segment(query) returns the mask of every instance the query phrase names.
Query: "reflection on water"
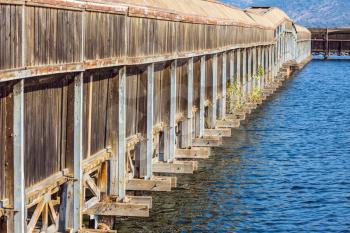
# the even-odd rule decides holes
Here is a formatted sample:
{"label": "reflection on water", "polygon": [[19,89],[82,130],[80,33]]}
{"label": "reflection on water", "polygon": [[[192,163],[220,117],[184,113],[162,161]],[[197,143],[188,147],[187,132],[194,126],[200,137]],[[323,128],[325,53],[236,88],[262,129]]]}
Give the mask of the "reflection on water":
{"label": "reflection on water", "polygon": [[313,61],[245,122],[239,130],[234,130],[231,138],[225,139],[223,148],[214,148],[211,159],[201,161],[199,171],[193,175],[179,176],[179,188],[169,193],[153,193],[154,206],[149,219],[132,218],[120,220],[117,225],[118,232],[293,232],[350,232],[350,61]]}

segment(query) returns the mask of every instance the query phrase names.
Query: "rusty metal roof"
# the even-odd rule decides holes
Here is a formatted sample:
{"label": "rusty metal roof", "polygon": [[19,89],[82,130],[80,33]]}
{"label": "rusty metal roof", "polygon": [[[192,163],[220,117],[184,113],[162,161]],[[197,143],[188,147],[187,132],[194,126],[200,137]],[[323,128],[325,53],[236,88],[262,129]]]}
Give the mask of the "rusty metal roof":
{"label": "rusty metal roof", "polygon": [[278,8],[274,7],[251,7],[253,8],[249,8],[245,11],[252,13],[260,15],[264,17],[270,21],[273,25],[275,27],[279,26],[282,22],[287,21],[292,22],[292,21],[288,15],[285,12]]}
{"label": "rusty metal roof", "polygon": [[311,39],[311,34],[310,29],[309,31],[306,27],[296,24],[295,25],[295,26],[297,33],[298,40]]}

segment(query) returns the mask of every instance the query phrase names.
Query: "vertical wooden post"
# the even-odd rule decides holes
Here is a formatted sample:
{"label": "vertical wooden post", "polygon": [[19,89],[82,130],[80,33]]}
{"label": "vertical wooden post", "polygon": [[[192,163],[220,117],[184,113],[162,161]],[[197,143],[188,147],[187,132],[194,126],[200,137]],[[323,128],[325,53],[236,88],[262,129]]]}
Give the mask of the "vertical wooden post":
{"label": "vertical wooden post", "polygon": [[126,65],[119,70],[119,101],[118,124],[118,160],[118,195],[119,199],[124,199],[125,197],[125,173],[126,173],[125,169],[126,157],[125,158],[126,152],[126,106],[125,108],[126,102]]}
{"label": "vertical wooden post", "polygon": [[266,49],[263,45],[263,47],[259,48],[259,68],[261,67],[263,70],[263,74],[260,78],[259,83],[259,89],[262,89],[264,85],[266,77],[267,77],[267,72],[265,64],[266,60],[265,59],[266,53]]}
{"label": "vertical wooden post", "polygon": [[204,135],[204,111],[205,93],[205,85],[206,67],[206,57],[204,56],[201,57],[200,72],[200,100],[199,119],[199,131],[198,135],[199,137],[203,137]]}
{"label": "vertical wooden post", "polygon": [[218,63],[218,59],[217,54],[215,54],[213,55],[212,64],[212,97],[210,111],[210,128],[215,128],[216,124],[217,114],[217,87]]}
{"label": "vertical wooden post", "polygon": [[251,92],[251,88],[252,72],[252,50],[250,47],[248,50],[248,66],[247,83],[247,87],[246,85],[247,91],[246,89],[248,99],[250,98]]}
{"label": "vertical wooden post", "polygon": [[247,79],[247,50],[245,47],[242,52],[243,52],[242,59],[243,60],[242,67],[243,70],[242,75],[242,90],[241,90],[243,102],[247,101],[246,100],[247,95],[246,91]]}
{"label": "vertical wooden post", "polygon": [[[227,54],[225,51],[223,54],[222,75],[222,78],[221,76],[222,85],[221,83],[222,89],[222,95],[220,101],[220,109],[219,113],[220,115],[220,119],[224,119],[226,114],[226,88],[227,70]],[[231,70],[231,67],[230,68]]]}
{"label": "vertical wooden post", "polygon": [[154,63],[148,65],[147,70],[147,76],[148,74],[147,81],[147,130],[146,135],[147,139],[146,154],[146,174],[145,179],[149,179],[152,177],[153,173],[152,168],[153,146],[153,107],[154,101],[153,103],[154,87]]}
{"label": "vertical wooden post", "polygon": [[241,49],[237,49],[237,68],[236,75],[237,73],[236,80],[236,86],[238,90],[239,88],[240,94],[240,95],[236,97],[238,98],[237,100],[240,104],[241,102],[241,97],[242,93],[241,82]]}
{"label": "vertical wooden post", "polygon": [[191,147],[192,143],[192,130],[193,132],[192,124],[192,120],[193,116],[192,112],[193,104],[193,58],[189,58],[188,63],[187,70],[188,74],[187,85],[187,115],[186,126],[185,131],[186,129],[185,135],[186,133],[184,140],[185,144],[184,146],[188,148],[189,147]]}
{"label": "vertical wooden post", "polygon": [[[257,49],[257,68],[258,72],[259,70],[262,66],[263,63],[262,62],[263,47],[260,47],[260,45]],[[260,78],[256,81],[257,87],[260,91],[262,87],[262,85],[263,77],[258,77]]]}
{"label": "vertical wooden post", "polygon": [[255,89],[253,88],[256,88],[257,84],[256,75],[257,77],[257,47],[254,47],[252,52],[253,54],[253,70],[251,86],[251,91]]}
{"label": "vertical wooden post", "polygon": [[14,85],[13,90],[13,155],[13,160],[15,167],[13,171],[14,187],[14,210],[16,211],[14,215],[14,233],[19,233],[26,232],[26,224],[25,191],[24,163],[24,79],[18,81],[18,83]]}
{"label": "vertical wooden post", "polygon": [[177,77],[176,73],[177,67],[177,60],[175,60],[171,63],[171,67],[170,94],[170,116],[169,125],[170,123],[169,130],[169,162],[173,161],[175,157],[175,137],[176,117],[176,81]]}
{"label": "vertical wooden post", "polygon": [[74,159],[73,163],[74,167],[73,169],[73,173],[75,180],[73,187],[74,198],[73,199],[73,226],[74,232],[78,232],[81,226],[82,221],[81,210],[82,209],[83,193],[82,164],[81,166],[82,160],[82,125],[83,103],[83,73],[81,73],[75,77],[74,84],[74,144],[73,157]]}
{"label": "vertical wooden post", "polygon": [[[229,112],[232,113],[233,113],[234,109],[234,103],[235,99],[234,97],[234,93],[232,93],[234,85],[234,51],[233,49],[230,53],[230,65],[229,70],[230,74],[229,75],[229,85],[230,85],[229,89],[230,93],[229,92],[230,97],[230,101]],[[224,88],[226,88],[226,83],[225,86]]]}

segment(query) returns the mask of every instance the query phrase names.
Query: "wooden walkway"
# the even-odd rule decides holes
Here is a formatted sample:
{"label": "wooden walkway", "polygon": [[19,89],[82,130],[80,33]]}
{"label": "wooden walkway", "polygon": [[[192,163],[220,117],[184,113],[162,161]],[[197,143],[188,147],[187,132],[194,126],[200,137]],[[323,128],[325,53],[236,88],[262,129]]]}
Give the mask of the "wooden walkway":
{"label": "wooden walkway", "polygon": [[[278,89],[294,70],[300,69],[309,61],[311,53],[311,33],[303,27],[295,25],[285,13],[275,8],[252,8],[245,11],[217,2],[197,0],[157,1],[124,0],[120,2],[109,0],[27,0],[0,0],[0,232],[114,232],[110,227],[115,217],[131,216],[136,217],[148,217],[152,206],[152,192],[169,192],[177,186],[177,174],[193,174],[198,168],[198,164],[210,156],[210,147],[222,146],[223,138],[231,136],[231,129],[240,127],[240,123]],[[140,192],[149,196],[140,196]]]}

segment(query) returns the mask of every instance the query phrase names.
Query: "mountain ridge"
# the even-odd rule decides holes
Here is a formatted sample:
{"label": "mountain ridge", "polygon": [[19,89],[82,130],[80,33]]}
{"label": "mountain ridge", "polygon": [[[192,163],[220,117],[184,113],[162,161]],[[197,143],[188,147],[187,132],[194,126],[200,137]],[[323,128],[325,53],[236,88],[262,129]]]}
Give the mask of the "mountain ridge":
{"label": "mountain ridge", "polygon": [[221,0],[224,2],[244,9],[251,6],[271,6],[280,8],[286,12],[296,23],[301,24],[307,27],[350,27],[350,0],[331,0],[333,1],[325,0],[295,0],[291,1],[285,0]]}

